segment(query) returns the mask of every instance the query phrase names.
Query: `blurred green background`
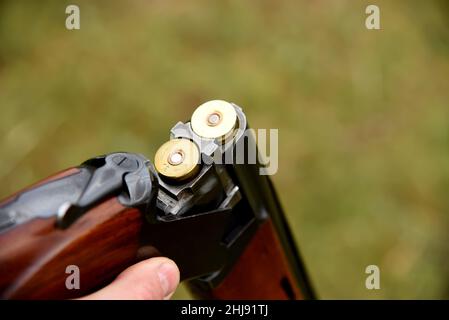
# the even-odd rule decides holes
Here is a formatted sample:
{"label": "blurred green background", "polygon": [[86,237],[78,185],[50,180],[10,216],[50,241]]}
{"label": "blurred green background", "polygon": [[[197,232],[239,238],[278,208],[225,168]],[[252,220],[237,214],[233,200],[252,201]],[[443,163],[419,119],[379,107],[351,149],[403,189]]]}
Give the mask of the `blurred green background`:
{"label": "blurred green background", "polygon": [[[75,1],[81,11],[81,30],[68,31],[65,27],[67,1],[0,1],[0,197],[4,197],[18,189],[61,169],[78,164],[95,155],[121,150],[143,153],[152,158],[158,147],[168,139],[169,129],[179,120],[187,120],[198,104],[211,99],[231,100],[242,106],[254,128],[279,128],[279,171],[273,178],[320,298],[449,298],[449,60],[449,9],[444,1],[176,1]],[[381,290],[368,291],[365,287],[365,267],[371,264],[379,265],[381,272]],[[365,29],[365,7],[376,3],[381,9],[381,31]],[[186,298],[188,294],[181,288],[175,297]]]}

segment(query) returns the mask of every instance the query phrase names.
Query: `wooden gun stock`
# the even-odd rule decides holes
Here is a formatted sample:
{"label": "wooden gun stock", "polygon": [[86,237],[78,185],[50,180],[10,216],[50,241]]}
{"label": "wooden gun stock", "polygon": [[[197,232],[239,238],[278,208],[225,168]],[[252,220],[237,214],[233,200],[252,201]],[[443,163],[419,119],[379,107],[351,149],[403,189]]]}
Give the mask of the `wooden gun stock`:
{"label": "wooden gun stock", "polygon": [[208,299],[231,300],[231,299],[244,300],[296,300],[305,298],[304,294],[294,278],[280,242],[272,222],[269,220],[262,224],[243,252],[240,258],[231,269],[229,273],[217,287],[206,290],[197,288],[194,284],[189,287],[192,293],[199,298]]}
{"label": "wooden gun stock", "polygon": [[[14,299],[37,299],[41,298],[60,299],[79,297],[92,291],[106,284],[127,267],[136,262],[139,245],[139,238],[143,220],[141,212],[134,208],[127,208],[118,202],[116,197],[111,197],[87,212],[69,228],[61,229],[57,227],[55,217],[33,219],[10,230],[0,234],[0,292],[1,298]],[[79,290],[69,290],[66,286],[66,280],[68,276],[65,269],[71,265],[75,265],[81,270],[82,284]],[[70,169],[45,180],[33,187],[77,173],[79,169]]]}

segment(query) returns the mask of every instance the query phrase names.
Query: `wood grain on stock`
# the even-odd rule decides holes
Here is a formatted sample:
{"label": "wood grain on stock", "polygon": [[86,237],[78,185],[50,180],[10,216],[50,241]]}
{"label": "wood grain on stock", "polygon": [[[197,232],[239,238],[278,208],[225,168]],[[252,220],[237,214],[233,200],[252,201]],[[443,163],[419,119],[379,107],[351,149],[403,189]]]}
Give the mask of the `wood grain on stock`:
{"label": "wood grain on stock", "polygon": [[245,300],[274,300],[297,299],[304,299],[289,269],[288,263],[272,222],[269,220],[262,224],[257,232],[235,265],[234,265],[229,274],[218,287],[206,293],[197,291],[193,288],[193,293],[203,298],[226,300],[230,299]]}
{"label": "wood grain on stock", "polygon": [[[0,297],[10,299],[59,299],[79,297],[88,293],[110,281],[119,273],[129,266],[137,261],[136,254],[139,247],[139,236],[143,220],[141,214],[137,209],[126,208],[120,204],[116,198],[110,198],[85,214],[65,230],[55,228],[55,218],[39,218],[20,225],[0,235]],[[65,283],[67,277],[66,268],[70,265],[75,265],[79,267],[80,273],[80,290],[67,290]],[[75,173],[77,169],[69,169],[50,178],[40,182],[34,186]]]}

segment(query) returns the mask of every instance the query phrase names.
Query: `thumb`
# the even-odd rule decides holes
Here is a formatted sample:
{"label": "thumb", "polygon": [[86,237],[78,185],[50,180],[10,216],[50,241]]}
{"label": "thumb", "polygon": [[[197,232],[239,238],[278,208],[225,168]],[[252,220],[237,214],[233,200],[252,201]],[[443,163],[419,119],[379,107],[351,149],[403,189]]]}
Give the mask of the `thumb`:
{"label": "thumb", "polygon": [[80,299],[84,299],[121,300],[157,300],[168,299],[171,297],[179,283],[179,270],[174,262],[168,258],[158,257],[140,262],[130,267],[121,273],[112,283],[96,292]]}

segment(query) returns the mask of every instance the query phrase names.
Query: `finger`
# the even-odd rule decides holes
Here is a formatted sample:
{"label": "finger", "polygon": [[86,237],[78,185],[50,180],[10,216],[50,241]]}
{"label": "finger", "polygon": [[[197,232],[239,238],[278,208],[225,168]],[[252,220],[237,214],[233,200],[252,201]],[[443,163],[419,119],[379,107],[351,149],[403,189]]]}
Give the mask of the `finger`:
{"label": "finger", "polygon": [[157,300],[168,299],[171,297],[179,283],[179,269],[173,261],[167,258],[157,257],[137,263],[124,271],[109,285],[90,295],[86,296],[80,299],[124,300]]}

